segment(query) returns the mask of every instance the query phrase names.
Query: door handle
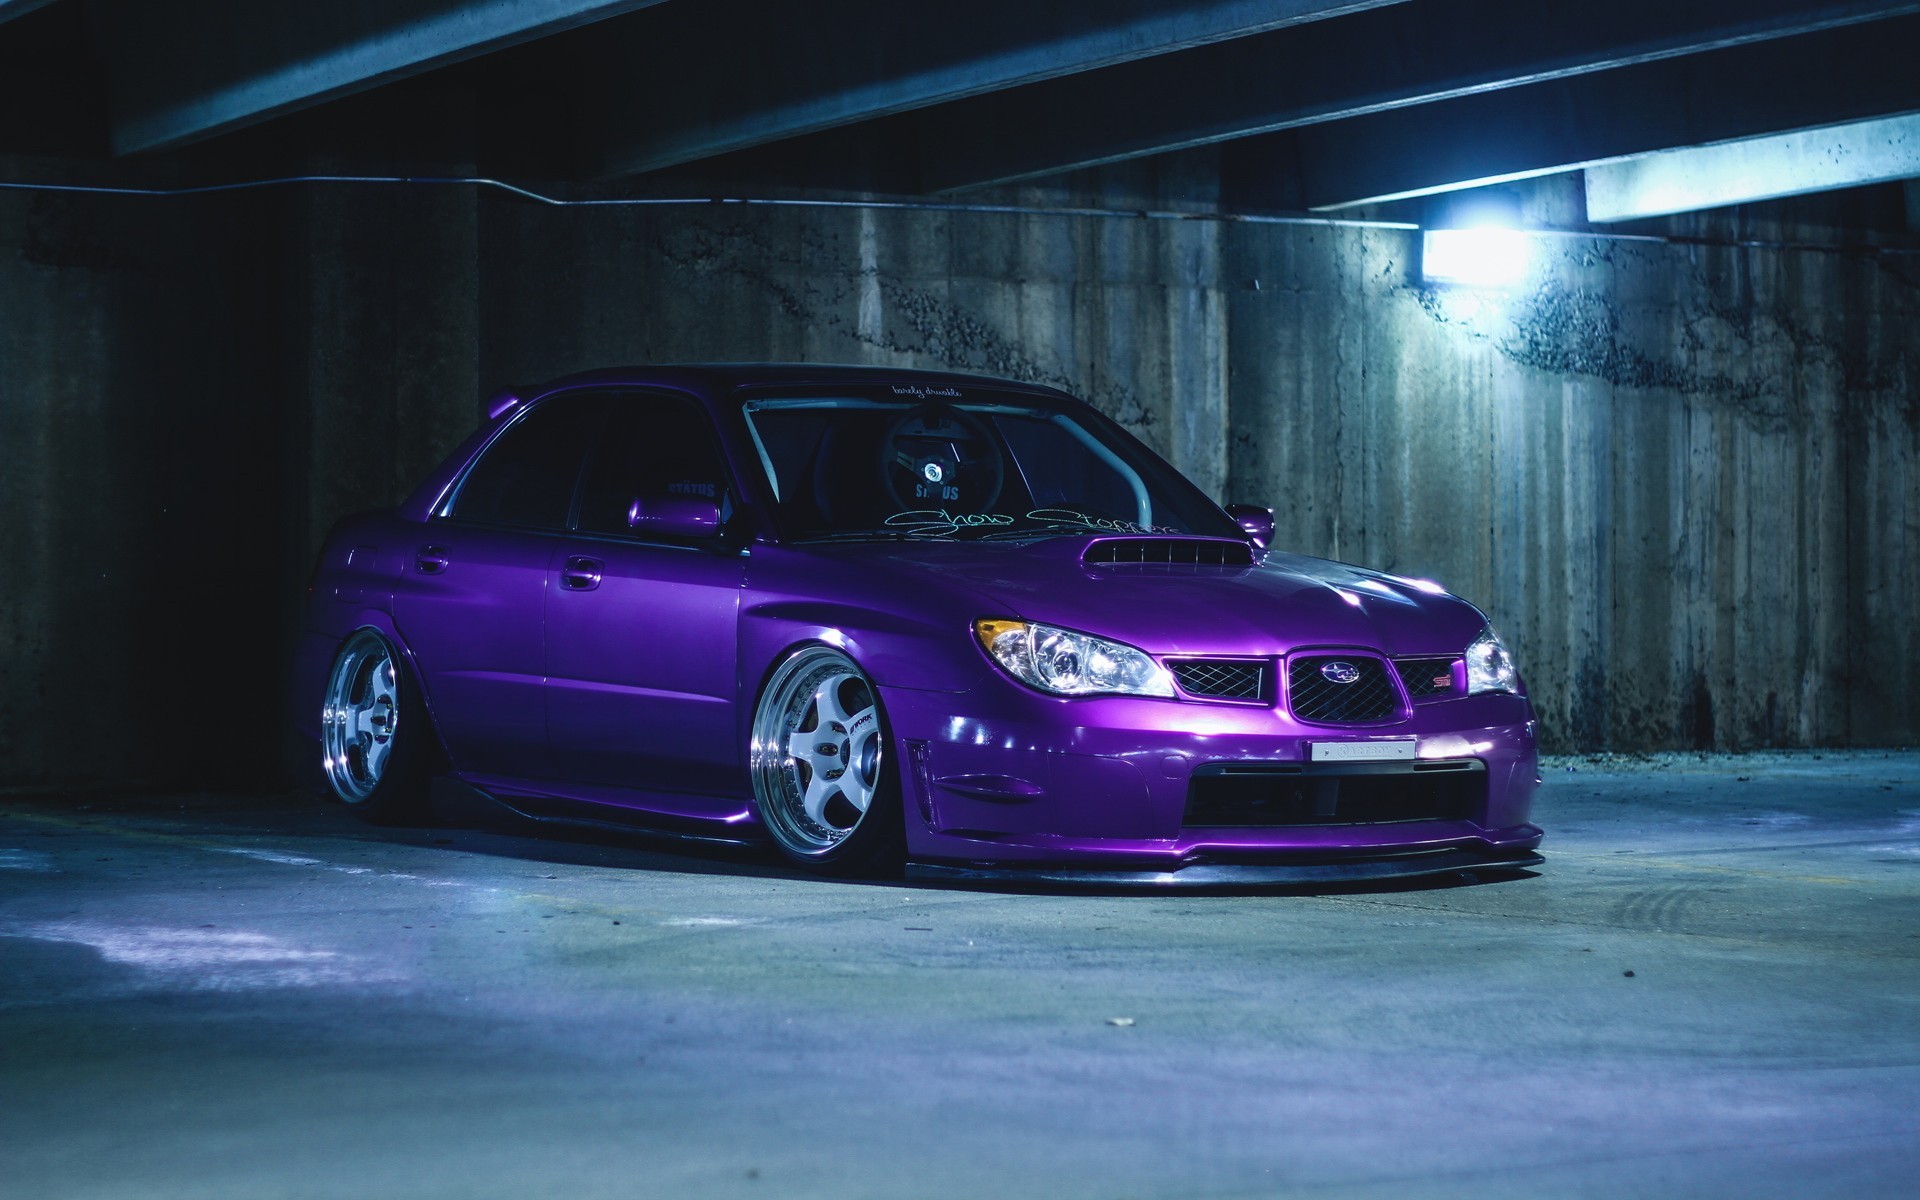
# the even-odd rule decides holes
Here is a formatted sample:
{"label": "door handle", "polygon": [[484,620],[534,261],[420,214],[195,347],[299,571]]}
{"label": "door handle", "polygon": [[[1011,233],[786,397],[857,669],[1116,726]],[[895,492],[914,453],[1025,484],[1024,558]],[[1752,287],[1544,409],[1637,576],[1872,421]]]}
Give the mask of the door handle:
{"label": "door handle", "polygon": [[581,591],[592,590],[598,587],[602,579],[603,564],[600,560],[581,556],[571,556],[566,559],[561,574],[562,585],[570,590]]}
{"label": "door handle", "polygon": [[426,574],[439,574],[444,572],[449,565],[448,550],[445,546],[427,545],[419,548],[416,558],[416,565],[419,572]]}

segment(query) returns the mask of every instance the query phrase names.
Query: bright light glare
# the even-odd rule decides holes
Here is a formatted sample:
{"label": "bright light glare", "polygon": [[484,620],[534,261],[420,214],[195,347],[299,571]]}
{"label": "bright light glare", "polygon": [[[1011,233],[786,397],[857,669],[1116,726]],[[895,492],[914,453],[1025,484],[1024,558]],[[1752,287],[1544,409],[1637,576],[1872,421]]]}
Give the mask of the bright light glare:
{"label": "bright light glare", "polygon": [[1435,229],[1424,232],[1422,272],[1426,281],[1484,288],[1506,288],[1516,286],[1526,275],[1530,261],[1529,237],[1524,231],[1506,228],[1482,227],[1469,229]]}
{"label": "bright light glare", "polygon": [[1390,576],[1394,581],[1431,595],[1446,595],[1447,591],[1444,586],[1435,581],[1421,578]]}

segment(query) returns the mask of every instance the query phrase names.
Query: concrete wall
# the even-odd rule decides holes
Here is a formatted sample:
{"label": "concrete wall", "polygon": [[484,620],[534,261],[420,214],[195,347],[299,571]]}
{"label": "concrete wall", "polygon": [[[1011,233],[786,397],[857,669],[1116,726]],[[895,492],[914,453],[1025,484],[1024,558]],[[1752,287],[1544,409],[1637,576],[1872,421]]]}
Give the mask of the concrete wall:
{"label": "concrete wall", "polygon": [[762,360],[856,362],[976,371],[1047,383],[1082,395],[1131,428],[1216,494],[1226,481],[1227,328],[1218,229],[1204,223],[862,210],[720,208],[541,211],[521,204],[488,202],[481,207],[484,253],[482,374],[490,379],[536,381],[591,363]]}
{"label": "concrete wall", "polygon": [[[1517,649],[1553,747],[1660,748],[1902,743],[1920,731],[1920,710],[1905,683],[1920,666],[1908,605],[1920,552],[1920,258],[1572,238],[1542,242],[1543,267],[1513,298],[1420,287],[1415,233],[1199,221],[923,212],[713,208],[550,211],[483,201],[483,378],[538,379],[591,362],[775,357],[963,368],[1047,381],[1092,399],[1221,498],[1273,504],[1285,546],[1439,580],[1482,605]],[[1564,205],[1553,184],[1541,186],[1533,207]],[[1760,229],[1772,237],[1821,236],[1824,230]]]}
{"label": "concrete wall", "polygon": [[1552,746],[1624,748],[1905,743],[1913,740],[1920,713],[1906,684],[1920,657],[1906,608],[1915,592],[1920,513],[1916,421],[1920,421],[1920,300],[1911,260],[1865,259],[1832,253],[1573,240],[1555,243],[1545,271],[1511,300],[1411,287],[1408,235],[1247,231],[1237,236],[1236,275],[1263,274],[1262,288],[1237,290],[1231,304],[1231,490],[1276,498],[1284,541],[1321,553],[1439,579],[1482,604],[1515,646]]}
{"label": "concrete wall", "polygon": [[0,784],[67,778],[191,777],[217,769],[234,752],[258,765],[250,743],[263,733],[247,681],[274,658],[280,573],[274,522],[272,449],[277,439],[279,396],[268,380],[253,314],[262,281],[241,267],[234,209],[222,204],[124,206],[124,202],[0,192]]}
{"label": "concrete wall", "polygon": [[[1222,498],[1273,503],[1288,547],[1439,579],[1484,606],[1521,655],[1550,746],[1623,748],[1906,743],[1920,728],[1908,681],[1920,664],[1909,608],[1920,547],[1920,262],[1909,256],[1563,239],[1524,293],[1503,301],[1420,288],[1413,234],[1193,220],[734,207],[557,210],[459,189],[315,189],[221,200],[163,201],[0,194],[0,785],[94,778],[243,784],[275,769],[281,713],[253,697],[279,686],[280,655],[316,540],[341,512],[389,502],[468,429],[484,390],[621,360],[814,359],[969,369],[1050,382],[1091,398]],[[1209,203],[1204,180],[1160,178],[1143,203]]]}
{"label": "concrete wall", "polygon": [[[304,583],[320,536],[341,513],[394,502],[475,423],[477,412],[474,198],[469,190],[293,191],[202,199],[141,199],[0,191],[0,786],[137,782],[201,786],[257,785],[282,778],[289,735],[284,718],[285,650],[305,600]],[[64,164],[0,160],[6,177],[60,178]]]}

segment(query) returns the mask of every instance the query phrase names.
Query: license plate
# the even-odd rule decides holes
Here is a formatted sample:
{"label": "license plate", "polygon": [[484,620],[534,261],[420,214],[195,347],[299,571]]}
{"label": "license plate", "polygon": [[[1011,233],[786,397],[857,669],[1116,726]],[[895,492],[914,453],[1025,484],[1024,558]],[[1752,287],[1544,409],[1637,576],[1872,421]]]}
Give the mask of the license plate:
{"label": "license plate", "polygon": [[1360,741],[1310,742],[1310,761],[1321,762],[1392,761],[1409,761],[1415,759],[1416,737]]}

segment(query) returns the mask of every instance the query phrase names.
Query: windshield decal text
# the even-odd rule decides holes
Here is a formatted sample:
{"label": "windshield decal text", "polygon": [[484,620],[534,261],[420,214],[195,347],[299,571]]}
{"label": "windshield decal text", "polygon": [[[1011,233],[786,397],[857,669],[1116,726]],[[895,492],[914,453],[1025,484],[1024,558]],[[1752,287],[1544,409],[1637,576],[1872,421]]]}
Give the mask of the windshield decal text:
{"label": "windshield decal text", "polygon": [[[945,509],[903,511],[887,517],[883,523],[886,527],[903,531],[912,537],[949,538],[965,530],[997,529],[1013,526],[1020,518],[1004,513],[952,513]],[[1183,532],[1173,527],[1148,525],[1061,508],[1044,508],[1029,511],[1023,520],[1058,529],[1067,528],[1097,533],[1155,534],[1176,534]]]}
{"label": "windshield decal text", "polygon": [[1069,509],[1050,508],[1031,511],[1027,515],[1027,519],[1048,524],[1067,525],[1099,532],[1111,532],[1141,534],[1176,534],[1182,531],[1171,527],[1147,525],[1116,519],[1099,517]]}
{"label": "windshield decal text", "polygon": [[902,529],[916,537],[949,537],[962,529],[1009,526],[1017,519],[1008,514],[970,513],[953,514],[942,510],[914,510],[897,513],[884,520],[887,527]]}

